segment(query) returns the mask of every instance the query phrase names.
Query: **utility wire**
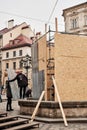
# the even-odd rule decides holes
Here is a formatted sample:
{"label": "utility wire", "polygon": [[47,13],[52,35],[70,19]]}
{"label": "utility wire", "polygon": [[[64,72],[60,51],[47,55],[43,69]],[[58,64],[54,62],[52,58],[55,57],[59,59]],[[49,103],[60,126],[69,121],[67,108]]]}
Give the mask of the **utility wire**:
{"label": "utility wire", "polygon": [[[24,16],[17,14],[7,12],[1,11],[0,12],[2,14],[12,15],[20,18],[24,18],[29,20],[30,19],[34,21],[43,22],[41,23],[46,23],[46,21],[44,20],[37,19],[25,16]],[[63,24],[59,24],[57,25],[64,26]],[[54,24],[56,23],[50,22],[48,23]]]}
{"label": "utility wire", "polygon": [[23,18],[28,19],[35,20],[33,21],[45,22],[44,20],[37,19],[33,18],[20,15],[12,13],[1,11],[0,12],[0,13],[5,14],[12,15]]}
{"label": "utility wire", "polygon": [[58,2],[58,0],[56,0],[55,4],[51,13],[47,23],[48,24],[53,14],[55,9]]}

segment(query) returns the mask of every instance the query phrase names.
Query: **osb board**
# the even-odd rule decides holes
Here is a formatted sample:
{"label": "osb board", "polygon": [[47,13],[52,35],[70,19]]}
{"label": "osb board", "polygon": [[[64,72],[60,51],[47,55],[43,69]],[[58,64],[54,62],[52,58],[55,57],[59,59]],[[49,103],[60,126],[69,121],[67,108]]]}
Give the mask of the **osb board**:
{"label": "osb board", "polygon": [[81,36],[72,35],[66,34],[55,34],[55,78],[59,92],[60,96],[62,101],[86,101],[87,99],[87,37]]}
{"label": "osb board", "polygon": [[46,35],[43,36],[43,37],[38,40],[38,61],[39,67],[39,71],[44,70],[45,78],[45,92],[46,90],[45,97],[46,101],[47,99],[47,66],[46,68],[47,64],[47,50],[46,39]]}
{"label": "osb board", "polygon": [[39,40],[38,41],[38,58],[39,66],[39,70],[46,70],[46,66],[47,62],[46,64],[47,59],[47,55],[46,42],[46,36],[44,36]]}
{"label": "osb board", "polygon": [[47,68],[48,62],[47,62],[49,58],[54,58],[54,46],[50,46],[50,56],[49,53],[49,47],[47,45],[46,39],[46,35],[43,36],[43,37],[38,40],[38,59],[39,67],[39,71],[42,70],[44,70],[45,74],[45,83],[46,97],[45,99],[47,100],[51,97],[48,96],[50,95],[49,91],[47,91],[50,86],[51,88],[52,83],[52,79],[50,77],[51,72],[53,75],[54,71],[55,70],[48,70]]}

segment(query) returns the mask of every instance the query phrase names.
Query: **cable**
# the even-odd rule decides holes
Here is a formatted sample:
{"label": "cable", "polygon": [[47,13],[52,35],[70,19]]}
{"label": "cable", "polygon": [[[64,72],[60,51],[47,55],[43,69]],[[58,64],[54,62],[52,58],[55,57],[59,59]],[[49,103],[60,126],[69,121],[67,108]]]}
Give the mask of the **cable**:
{"label": "cable", "polygon": [[12,13],[1,11],[0,12],[0,13],[4,14],[13,15],[19,17],[26,18],[24,19],[29,19],[41,22],[46,22],[46,21],[38,19],[33,18],[20,15]]}
{"label": "cable", "polygon": [[58,0],[56,0],[55,4],[52,11],[47,23],[48,24],[53,14],[55,9],[58,2]]}
{"label": "cable", "polygon": [[[45,23],[47,22],[43,20],[42,20],[29,17],[23,16],[16,14],[7,12],[1,11],[0,12],[0,13],[5,14],[12,15],[22,18],[24,18],[29,20],[29,19],[40,22]],[[54,24],[56,23],[50,22],[48,23],[53,24]],[[63,24],[59,24],[57,25],[64,26]]]}

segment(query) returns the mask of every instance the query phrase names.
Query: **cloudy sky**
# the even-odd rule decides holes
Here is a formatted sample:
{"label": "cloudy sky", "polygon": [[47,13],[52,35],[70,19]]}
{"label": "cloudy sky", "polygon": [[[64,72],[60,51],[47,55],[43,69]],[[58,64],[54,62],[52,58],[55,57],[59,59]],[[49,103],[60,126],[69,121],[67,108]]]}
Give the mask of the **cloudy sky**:
{"label": "cloudy sky", "polygon": [[37,32],[41,31],[44,32],[45,24],[47,23],[49,27],[50,24],[51,29],[54,30],[55,24],[54,26],[55,21],[55,17],[59,18],[58,19],[58,27],[59,31],[64,31],[64,20],[62,16],[62,10],[72,6],[80,4],[86,2],[87,0],[0,0],[0,29],[7,27],[7,21],[11,19],[14,19],[14,24],[19,24],[23,22],[25,22],[31,26],[31,28]]}

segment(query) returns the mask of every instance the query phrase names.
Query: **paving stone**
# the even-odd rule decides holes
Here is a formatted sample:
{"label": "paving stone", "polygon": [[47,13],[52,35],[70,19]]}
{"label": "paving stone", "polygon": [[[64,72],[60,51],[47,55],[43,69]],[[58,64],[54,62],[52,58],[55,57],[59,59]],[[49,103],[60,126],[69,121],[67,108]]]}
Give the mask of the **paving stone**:
{"label": "paving stone", "polygon": [[[72,123],[68,123],[68,127],[65,126],[63,122],[61,123],[50,123],[42,122],[41,120],[39,127],[40,128],[31,128],[31,130],[87,130],[87,122],[83,121],[82,123],[81,121],[77,123],[73,122],[74,123],[70,122]],[[13,115],[13,116],[21,114],[20,113],[20,107],[18,105],[18,101],[13,101],[12,104],[14,111],[8,112],[8,115],[11,115],[9,116]],[[0,103],[0,110],[1,110],[5,111],[6,109],[6,100],[4,100],[4,101]]]}

